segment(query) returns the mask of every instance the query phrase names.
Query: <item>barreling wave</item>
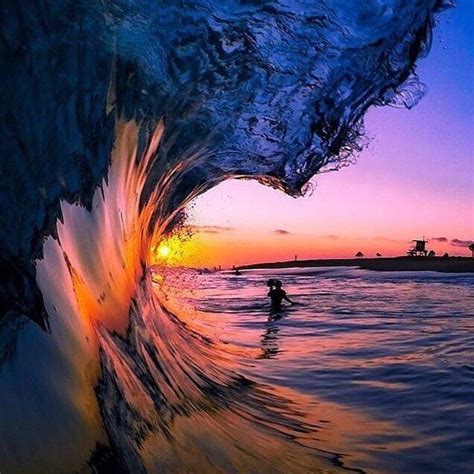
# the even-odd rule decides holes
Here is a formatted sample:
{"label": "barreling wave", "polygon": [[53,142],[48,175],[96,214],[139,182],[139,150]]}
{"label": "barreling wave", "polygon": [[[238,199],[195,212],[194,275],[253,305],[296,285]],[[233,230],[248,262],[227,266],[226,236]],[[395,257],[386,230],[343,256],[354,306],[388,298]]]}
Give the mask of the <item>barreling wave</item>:
{"label": "barreling wave", "polygon": [[[140,204],[148,172],[157,156],[164,129],[162,122],[152,132],[142,153],[138,154],[139,125],[118,120],[109,177],[94,194],[89,212],[80,206],[61,203],[62,222],[58,223],[57,236],[45,241],[44,258],[37,263],[37,276],[49,316],[48,325],[55,333],[61,325],[74,349],[60,344],[74,362],[76,375],[88,374],[89,380],[74,395],[82,400],[92,397],[91,388],[95,386],[97,401],[95,417],[102,420],[111,452],[105,461],[96,455],[93,468],[104,469],[103,463],[112,460],[127,472],[157,472],[165,468],[175,472],[226,472],[230,469],[266,472],[298,472],[336,469],[336,456],[318,450],[314,443],[318,427],[308,422],[294,403],[266,388],[258,386],[237,373],[245,358],[244,354],[213,341],[187,325],[185,308],[177,315],[167,309],[160,300],[161,290],[154,286],[149,271],[150,248],[156,245],[176,213],[164,214],[160,205],[179,178],[179,169],[171,169],[156,185],[145,204]],[[83,417],[92,415],[90,402],[76,407],[87,410]]]}
{"label": "barreling wave", "polygon": [[[0,407],[13,406],[0,422],[0,439],[10,439],[2,448],[10,455],[5,471],[71,472],[87,465],[99,471],[154,472],[164,469],[180,472],[228,471],[291,472],[344,469],[337,456],[321,453],[315,441],[318,427],[285,396],[255,384],[238,374],[242,356],[186,325],[186,311],[176,315],[165,306],[147,271],[151,250],[172,226],[182,209],[194,198],[227,178],[251,178],[298,196],[314,173],[342,167],[359,145],[364,111],[371,105],[414,106],[424,92],[415,75],[415,60],[428,51],[434,14],[448,5],[440,0],[354,2],[349,10],[345,2],[199,2],[83,2],[5,4],[1,65],[7,76],[0,106],[6,126],[1,131],[2,145],[10,159],[2,164],[6,183],[1,202],[3,226],[0,237],[2,251],[1,298],[2,366],[9,363],[11,371],[0,374]],[[14,387],[29,397],[7,400]]]}

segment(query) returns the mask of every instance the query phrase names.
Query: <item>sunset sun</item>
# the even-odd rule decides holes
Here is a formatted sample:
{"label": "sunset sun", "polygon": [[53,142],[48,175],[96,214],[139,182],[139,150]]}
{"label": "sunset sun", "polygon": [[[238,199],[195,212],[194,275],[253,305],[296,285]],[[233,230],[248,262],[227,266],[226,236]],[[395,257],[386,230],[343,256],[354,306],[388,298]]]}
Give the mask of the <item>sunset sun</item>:
{"label": "sunset sun", "polygon": [[161,243],[158,248],[158,249],[157,253],[160,258],[164,259],[168,258],[171,252],[171,250],[170,246],[165,243]]}

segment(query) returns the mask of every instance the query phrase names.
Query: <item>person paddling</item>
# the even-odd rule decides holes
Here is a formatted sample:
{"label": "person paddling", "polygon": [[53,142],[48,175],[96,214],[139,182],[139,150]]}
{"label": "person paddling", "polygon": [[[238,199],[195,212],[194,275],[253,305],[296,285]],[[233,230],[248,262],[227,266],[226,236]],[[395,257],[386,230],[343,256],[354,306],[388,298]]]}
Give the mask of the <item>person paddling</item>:
{"label": "person paddling", "polygon": [[282,310],[282,301],[285,300],[292,304],[292,305],[296,303],[290,299],[282,288],[282,283],[280,280],[272,279],[267,281],[267,286],[271,288],[267,296],[269,296],[271,300],[271,310]]}

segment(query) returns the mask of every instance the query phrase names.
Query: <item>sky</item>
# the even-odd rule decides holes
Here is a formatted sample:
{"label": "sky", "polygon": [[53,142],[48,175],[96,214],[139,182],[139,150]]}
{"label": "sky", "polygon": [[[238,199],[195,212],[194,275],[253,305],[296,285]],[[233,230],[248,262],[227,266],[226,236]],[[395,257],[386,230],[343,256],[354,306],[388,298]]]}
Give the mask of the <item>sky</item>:
{"label": "sky", "polygon": [[358,157],[356,164],[338,171],[317,176],[312,180],[313,188],[311,195],[296,199],[252,181],[227,181],[197,199],[188,209],[189,221],[194,231],[191,244],[185,247],[184,261],[196,266],[228,266],[267,261],[314,258],[351,257],[360,250],[368,257],[378,252],[385,256],[405,255],[411,239],[425,237],[429,239],[428,247],[438,254],[470,255],[465,242],[474,239],[474,47],[474,0],[458,0],[457,7],[444,14],[435,29],[431,53],[419,62],[417,71],[420,78],[428,87],[428,93],[413,110],[378,107],[371,108],[365,117],[365,126],[370,144]]}

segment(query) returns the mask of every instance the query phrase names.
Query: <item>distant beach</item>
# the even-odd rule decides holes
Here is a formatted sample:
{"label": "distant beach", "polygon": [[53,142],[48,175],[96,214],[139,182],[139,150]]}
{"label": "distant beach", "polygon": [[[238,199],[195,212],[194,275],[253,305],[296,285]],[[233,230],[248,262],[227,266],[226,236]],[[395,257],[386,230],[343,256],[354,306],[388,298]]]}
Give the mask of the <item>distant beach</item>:
{"label": "distant beach", "polygon": [[265,262],[242,266],[238,267],[239,270],[254,269],[272,269],[296,267],[335,267],[339,266],[350,267],[357,267],[364,269],[378,271],[432,271],[448,273],[474,273],[474,258],[468,257],[413,257],[401,256],[386,258],[382,257],[376,258],[327,259],[296,260],[277,262]]}

